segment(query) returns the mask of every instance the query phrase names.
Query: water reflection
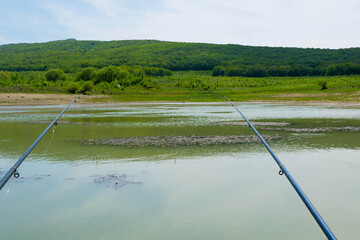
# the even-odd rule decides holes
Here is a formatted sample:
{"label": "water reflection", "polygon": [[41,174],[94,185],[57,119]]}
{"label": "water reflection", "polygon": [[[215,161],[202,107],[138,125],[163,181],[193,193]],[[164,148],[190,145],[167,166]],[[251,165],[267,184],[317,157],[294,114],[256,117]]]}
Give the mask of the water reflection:
{"label": "water reflection", "polygon": [[[278,168],[261,144],[253,143],[199,146],[133,147],[100,145],[82,146],[81,139],[146,136],[187,135],[207,136],[216,135],[253,135],[247,126],[215,124],[224,121],[240,121],[239,115],[230,106],[222,104],[162,104],[122,105],[77,105],[64,115],[54,133],[46,135],[19,169],[22,179],[17,182],[12,179],[0,194],[1,214],[0,239],[7,239],[72,239],[290,239],[324,239],[323,234],[285,178],[278,176]],[[288,123],[275,131],[265,124],[259,127],[260,134],[278,134],[283,138],[268,143],[288,168],[339,239],[357,239],[360,234],[357,222],[360,215],[360,164],[359,159],[360,149],[359,132],[336,131],[316,133],[300,133],[285,131],[280,128],[298,128],[360,126],[360,109],[355,109],[267,104],[239,104],[242,110],[250,119],[262,122]],[[0,108],[0,172],[4,174],[48,125],[42,121],[50,121],[61,109],[53,106],[45,107]]]}

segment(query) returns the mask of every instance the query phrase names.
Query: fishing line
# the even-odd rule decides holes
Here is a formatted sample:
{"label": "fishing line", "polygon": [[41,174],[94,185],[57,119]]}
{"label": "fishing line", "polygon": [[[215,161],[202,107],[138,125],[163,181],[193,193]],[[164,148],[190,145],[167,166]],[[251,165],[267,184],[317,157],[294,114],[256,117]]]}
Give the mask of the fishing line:
{"label": "fishing line", "polygon": [[80,94],[67,105],[62,111],[48,126],[32,144],[26,151],[10,169],[0,181],[0,191],[12,176],[16,177],[17,179],[20,175],[17,170],[22,163],[31,152],[51,128],[52,126],[56,125],[58,120],[63,114],[81,95],[82,94]]}
{"label": "fishing line", "polygon": [[57,125],[54,125],[52,133],[51,138],[48,145],[45,153],[48,153],[49,148],[53,140],[54,135],[55,131],[55,129]]}
{"label": "fishing line", "polygon": [[9,188],[6,192],[6,193],[0,205],[1,208],[5,202],[5,200],[6,200],[8,195],[10,191],[10,190]]}

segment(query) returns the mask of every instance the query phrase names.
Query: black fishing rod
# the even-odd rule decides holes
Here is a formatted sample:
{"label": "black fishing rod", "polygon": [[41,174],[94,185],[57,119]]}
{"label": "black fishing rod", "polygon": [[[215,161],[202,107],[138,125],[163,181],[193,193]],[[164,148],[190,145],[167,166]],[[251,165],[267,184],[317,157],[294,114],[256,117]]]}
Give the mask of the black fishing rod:
{"label": "black fishing rod", "polygon": [[322,218],[310,201],[287,169],[286,169],[284,165],[278,158],[266,142],[250,122],[242,113],[228,98],[224,96],[225,100],[226,98],[232,105],[240,114],[245,120],[255,133],[264,145],[268,151],[274,159],[280,168],[279,175],[281,175],[285,174],[285,175],[308,209],[328,239],[335,240],[336,238],[335,236]]}
{"label": "black fishing rod", "polygon": [[14,165],[6,174],[1,180],[0,183],[0,190],[1,190],[11,177],[12,175],[16,178],[18,178],[20,176],[18,172],[17,173],[17,169],[22,163],[25,159],[40,141],[44,136],[50,129],[53,125],[57,125],[57,121],[63,114],[72,104],[74,102],[81,96],[81,94],[78,96],[73,100],[67,106],[50,124],[42,133],[33,143],[27,150],[19,159]]}

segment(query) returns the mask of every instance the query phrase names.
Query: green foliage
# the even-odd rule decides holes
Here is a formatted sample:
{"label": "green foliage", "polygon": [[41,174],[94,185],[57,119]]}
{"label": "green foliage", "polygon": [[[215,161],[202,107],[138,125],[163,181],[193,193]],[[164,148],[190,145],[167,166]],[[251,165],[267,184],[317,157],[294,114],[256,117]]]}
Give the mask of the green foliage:
{"label": "green foliage", "polygon": [[119,80],[123,80],[129,77],[130,75],[130,73],[126,70],[119,70],[117,75],[117,79]]}
{"label": "green foliage", "polygon": [[205,79],[197,77],[196,77],[189,80],[181,80],[176,83],[176,85],[177,87],[193,89],[202,90],[206,91],[213,90],[217,87],[216,86],[215,84],[209,84]]}
{"label": "green foliage", "polygon": [[94,87],[94,83],[91,81],[85,81],[87,82],[83,83],[81,92],[87,94],[89,94],[92,90],[93,92]]}
{"label": "green foliage", "polygon": [[131,73],[136,77],[144,77],[145,75],[145,71],[140,67],[136,68],[134,68]]}
{"label": "green foliage", "polygon": [[93,79],[95,74],[95,68],[91,67],[88,67],[81,70],[81,71],[77,73],[76,78],[77,81],[81,80],[85,81],[89,81]]}
{"label": "green foliage", "polygon": [[336,69],[335,65],[329,65],[326,69],[326,76],[333,76],[338,75],[338,73]]}
{"label": "green foliage", "polygon": [[134,85],[140,83],[142,79],[146,76],[170,76],[172,75],[171,71],[166,69],[160,68],[153,68],[149,67],[143,68],[140,66],[133,66],[135,67],[127,66],[108,66],[110,67],[105,67],[99,70],[92,72],[92,77],[95,81],[96,85],[101,82],[106,82],[110,83],[112,82],[116,82],[124,86]]}
{"label": "green foliage", "polygon": [[233,76],[252,77],[263,77],[270,76],[268,77],[299,76],[322,76],[349,75],[360,74],[360,64],[350,63],[343,63],[339,64],[333,64],[326,67],[319,66],[315,67],[311,67],[302,65],[291,65],[277,66],[273,65],[268,67],[266,67],[259,65],[241,65],[217,66],[213,69],[212,76],[228,76],[235,77]]}
{"label": "green foliage", "polygon": [[108,66],[110,67],[105,67],[96,72],[95,79],[95,83],[106,82],[110,83],[111,82],[117,79],[118,73],[119,73],[119,69],[117,67],[113,66]]}
{"label": "green foliage", "polygon": [[5,86],[9,85],[10,81],[8,80],[10,80],[10,76],[11,76],[9,72],[1,71],[0,72],[0,86]]}
{"label": "green foliage", "polygon": [[59,69],[52,69],[48,71],[47,71],[45,75],[46,79],[49,81],[53,81],[53,82],[61,80],[65,80],[66,79],[66,75],[65,75],[63,70]]}
{"label": "green foliage", "polygon": [[10,73],[9,72],[1,71],[0,69],[0,80],[8,80],[6,79],[10,78]]}
{"label": "green foliage", "polygon": [[218,66],[214,67],[212,74],[212,76],[225,76],[226,72],[226,68],[223,66]]}
{"label": "green foliage", "polygon": [[172,74],[172,72],[170,70],[162,68],[152,67],[143,67],[144,71],[147,76],[156,76],[154,77],[159,76],[161,77],[166,76],[171,76]]}
{"label": "green foliage", "polygon": [[147,89],[159,89],[159,85],[155,82],[154,83],[153,79],[147,78],[145,79],[143,79],[140,83],[140,85]]}
{"label": "green foliage", "polygon": [[350,63],[344,63],[340,64],[336,64],[330,65],[326,68],[326,76],[346,75],[351,75],[360,74],[360,64]]}
{"label": "green foliage", "polygon": [[315,77],[257,77],[219,77],[197,76],[190,78],[187,76],[180,76],[176,76],[176,86],[180,88],[199,90],[216,91],[223,92],[225,88],[236,93],[236,91],[243,92],[271,92],[278,93],[282,92],[291,93],[299,93],[306,92],[304,93],[318,92],[318,86],[324,87],[330,91],[341,91],[358,92],[360,88],[360,76],[332,77],[325,77],[321,76]]}
{"label": "green foliage", "polygon": [[233,66],[229,66],[226,71],[226,76],[234,77],[235,76],[242,76],[243,74],[243,73],[242,69],[238,66],[232,65]]}
{"label": "green foliage", "polygon": [[[81,70],[77,73],[65,73],[60,69],[51,69],[46,72],[19,72],[11,73],[0,71],[0,91],[5,89],[13,91],[20,91],[20,89],[24,89],[24,91],[46,91],[53,92],[76,93],[94,94],[99,93],[113,93],[119,90],[123,91],[126,87],[137,86],[147,89],[158,89],[159,87],[157,83],[150,77],[146,76],[145,71],[141,66],[110,66],[99,69],[88,67]],[[164,75],[164,77],[157,77],[163,78],[167,75],[172,74],[171,71],[159,68],[148,68],[154,75]]]}
{"label": "green foliage", "polygon": [[[259,66],[265,68],[269,76],[295,76],[324,75],[326,67],[333,64],[351,63],[360,64],[360,48],[338,49],[312,49],[269,47],[254,47],[229,44],[225,45],[194,43],[184,43],[147,40],[111,41],[74,41],[57,41],[42,43],[0,45],[0,70],[11,71],[44,71],[55,68],[60,68],[66,73],[75,73],[81,69],[91,67],[98,69],[112,65],[117,66],[123,65],[161,68],[175,71],[202,70],[212,70],[217,66],[221,65],[226,67],[234,65],[244,70],[251,66]],[[162,76],[161,70],[155,73],[151,70],[144,69],[147,76]]]}
{"label": "green foliage", "polygon": [[98,93],[103,93],[105,94],[109,92],[111,88],[111,85],[107,82],[101,82],[95,86],[95,91]]}
{"label": "green foliage", "polygon": [[250,77],[265,77],[267,76],[267,72],[264,67],[258,66],[253,66],[249,67],[245,73],[245,76]]}
{"label": "green foliage", "polygon": [[75,82],[71,82],[66,88],[66,91],[69,93],[74,93],[72,94],[80,92],[81,86],[80,87],[79,83]]}
{"label": "green foliage", "polygon": [[[141,76],[137,77],[132,74],[134,69],[140,67],[120,66],[118,70],[128,72],[127,76],[123,80],[118,79],[110,82],[100,82],[96,84],[93,81],[75,80],[78,74],[74,73],[66,73],[67,80],[61,81],[48,81],[45,77],[45,72],[25,72],[9,73],[10,75],[5,82],[0,81],[0,92],[22,92],[75,93],[82,92],[86,94],[108,94],[110,98],[127,101],[143,101],[147,100],[152,101],[200,101],[223,101],[218,96],[225,95],[234,100],[251,101],[262,100],[272,100],[280,101],[284,100],[319,101],[327,100],[336,101],[358,101],[358,95],[360,87],[360,75],[347,76],[289,77],[241,77],[211,76],[211,71],[203,72],[176,72],[171,76],[157,77]],[[327,91],[319,91],[320,87],[325,86]],[[320,82],[325,80],[325,84]]]}
{"label": "green foliage", "polygon": [[318,84],[321,88],[321,90],[323,90],[327,89],[327,81],[325,80],[320,80],[319,79]]}

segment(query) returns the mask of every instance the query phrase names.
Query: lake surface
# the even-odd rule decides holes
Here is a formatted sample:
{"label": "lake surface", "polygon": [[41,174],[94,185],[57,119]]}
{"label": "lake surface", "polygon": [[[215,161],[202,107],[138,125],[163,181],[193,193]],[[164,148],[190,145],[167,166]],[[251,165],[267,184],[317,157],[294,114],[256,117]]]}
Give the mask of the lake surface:
{"label": "lake surface", "polygon": [[[82,142],[87,139],[179,135],[214,136],[241,135],[247,136],[254,135],[248,126],[221,123],[241,121],[241,117],[231,105],[225,104],[177,103],[159,104],[141,104],[73,105],[61,118],[58,125],[47,134],[19,168],[20,178],[10,180],[0,193],[0,239],[54,240],[61,239],[130,239],[326,239],[315,221],[286,178],[278,174],[279,168],[261,143],[176,146],[142,146],[86,145]],[[286,123],[286,126],[256,126],[260,133],[266,135],[277,135],[282,138],[268,142],[274,151],[292,174],[334,233],[340,239],[360,239],[360,132],[356,130],[360,127],[360,109],[348,107],[294,106],[283,104],[236,104],[239,108],[252,122]],[[4,175],[40,134],[65,106],[43,106],[39,107],[0,107],[0,176]],[[352,127],[343,132],[342,127]]]}

